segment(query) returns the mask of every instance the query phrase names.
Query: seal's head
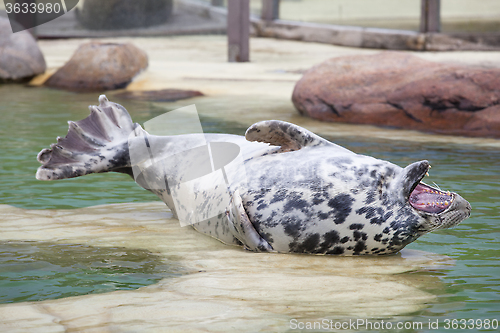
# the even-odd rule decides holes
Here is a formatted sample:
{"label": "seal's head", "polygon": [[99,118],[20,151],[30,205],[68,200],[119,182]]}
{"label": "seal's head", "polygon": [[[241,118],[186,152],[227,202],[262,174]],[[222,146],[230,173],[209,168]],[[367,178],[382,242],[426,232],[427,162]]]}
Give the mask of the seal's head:
{"label": "seal's head", "polygon": [[416,162],[404,168],[400,175],[397,183],[402,184],[401,191],[396,191],[400,197],[399,199],[404,201],[408,205],[421,217],[421,221],[418,227],[418,232],[422,234],[436,230],[449,228],[459,224],[462,221],[470,216],[471,206],[466,200],[456,193],[448,191],[443,191],[430,186],[422,182],[430,167],[429,162],[425,160],[424,161]]}

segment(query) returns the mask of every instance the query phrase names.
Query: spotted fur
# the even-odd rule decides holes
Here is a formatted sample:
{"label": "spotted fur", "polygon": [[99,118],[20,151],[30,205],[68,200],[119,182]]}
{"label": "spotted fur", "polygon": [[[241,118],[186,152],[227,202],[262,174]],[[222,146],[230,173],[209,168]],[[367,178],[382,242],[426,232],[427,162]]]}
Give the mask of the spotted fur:
{"label": "spotted fur", "polygon": [[[354,153],[330,142],[296,125],[279,121],[265,121],[253,125],[247,130],[246,137],[220,134],[206,134],[205,139],[209,142],[229,142],[239,146],[244,162],[241,177],[233,178],[228,188],[232,199],[227,204],[226,212],[192,225],[195,229],[228,244],[239,245],[253,251],[342,255],[362,255],[395,253],[427,232],[456,225],[470,215],[470,204],[456,193],[450,193],[451,202],[446,209],[438,213],[430,213],[413,207],[409,202],[410,195],[426,174],[430,166],[427,161],[416,162],[403,168],[386,161]],[[42,150],[37,159],[43,164],[37,172],[37,179],[49,180],[75,177],[95,172],[116,171],[133,174],[128,148],[136,142],[147,140],[149,146],[161,147],[159,153],[167,155],[173,148],[179,151],[188,146],[194,135],[167,137],[152,136],[133,123],[125,109],[101,96],[99,107],[91,107],[91,116],[77,123],[71,123],[67,136],[49,149]],[[186,168],[201,165],[203,157],[181,159],[150,166],[136,180],[138,184],[150,190],[163,200],[176,214],[171,191],[184,181],[182,170]],[[199,190],[205,200],[194,208],[202,212],[208,202],[221,201],[213,192]],[[164,188],[150,188],[150,179],[159,179],[159,169],[165,172],[163,183],[168,185]]]}

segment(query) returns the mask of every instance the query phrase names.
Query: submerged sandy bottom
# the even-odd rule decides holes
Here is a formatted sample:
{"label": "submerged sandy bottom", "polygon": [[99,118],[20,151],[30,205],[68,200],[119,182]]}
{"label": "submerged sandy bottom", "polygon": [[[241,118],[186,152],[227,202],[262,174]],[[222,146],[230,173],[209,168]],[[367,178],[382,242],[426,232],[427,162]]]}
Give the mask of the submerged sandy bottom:
{"label": "submerged sandy bottom", "polygon": [[0,204],[1,228],[0,241],[48,241],[64,244],[84,244],[94,246],[126,247],[146,249],[182,267],[186,274],[163,279],[159,283],[131,291],[121,291],[72,297],[46,301],[0,305],[0,332],[57,332],[61,331],[110,332],[140,331],[145,332],[199,331],[203,332],[238,331],[242,332],[283,331],[290,329],[290,320],[294,318],[302,321],[328,318],[338,320],[349,318],[388,318],[420,310],[435,301],[435,296],[423,291],[424,287],[441,283],[434,277],[418,274],[400,274],[418,270],[433,269],[453,263],[447,257],[418,251],[404,250],[401,254],[384,257],[343,257],[254,253],[218,242],[187,227],[182,228],[163,203],[152,203],[106,205],[74,210],[26,210]]}

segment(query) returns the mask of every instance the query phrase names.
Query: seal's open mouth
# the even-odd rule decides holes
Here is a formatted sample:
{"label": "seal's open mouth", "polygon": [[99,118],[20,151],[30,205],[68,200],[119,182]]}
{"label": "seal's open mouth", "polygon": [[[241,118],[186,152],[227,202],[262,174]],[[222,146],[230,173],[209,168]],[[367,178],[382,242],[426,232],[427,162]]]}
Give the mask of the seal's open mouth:
{"label": "seal's open mouth", "polygon": [[431,187],[425,184],[420,182],[414,189],[411,193],[409,198],[409,202],[415,209],[430,213],[440,214],[448,208],[449,208],[454,199],[453,193],[445,192]]}

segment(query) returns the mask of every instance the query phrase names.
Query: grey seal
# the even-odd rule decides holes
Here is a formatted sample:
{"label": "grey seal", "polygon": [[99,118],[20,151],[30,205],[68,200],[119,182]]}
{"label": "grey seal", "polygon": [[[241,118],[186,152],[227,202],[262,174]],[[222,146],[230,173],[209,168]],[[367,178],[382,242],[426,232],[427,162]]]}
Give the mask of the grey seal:
{"label": "grey seal", "polygon": [[[422,182],[430,167],[427,160],[415,162],[403,168],[384,160],[358,154],[328,141],[305,129],[287,122],[272,120],[255,123],[247,130],[245,136],[222,134],[205,134],[204,138],[212,146],[222,145],[222,150],[235,148],[242,157],[242,169],[228,179],[224,173],[229,199],[224,199],[220,192],[203,190],[195,194],[199,200],[193,209],[203,214],[209,202],[218,202],[226,209],[215,216],[207,216],[191,225],[198,231],[213,237],[227,244],[238,245],[252,251],[341,255],[378,255],[395,253],[426,233],[455,226],[470,216],[471,205],[458,194],[434,188]],[[69,129],[65,138],[57,137],[57,143],[39,153],[37,158],[42,165],[35,176],[40,180],[57,180],[104,172],[121,172],[133,176],[135,168],[140,167],[141,158],[131,158],[132,147],[143,147],[146,160],[148,147],[158,146],[157,155],[166,154],[173,149],[180,152],[191,143],[199,139],[199,135],[154,136],[144,131],[140,125],[133,122],[125,108],[100,95],[99,106],[90,106],[90,116],[78,122],[69,122]],[[196,153],[188,158],[181,154],[164,158],[171,163],[144,164],[134,178],[139,185],[154,192],[176,215],[183,203],[176,202],[173,194],[186,179],[185,169],[197,169],[205,155]],[[163,188],[151,188],[151,180],[165,184]]]}

